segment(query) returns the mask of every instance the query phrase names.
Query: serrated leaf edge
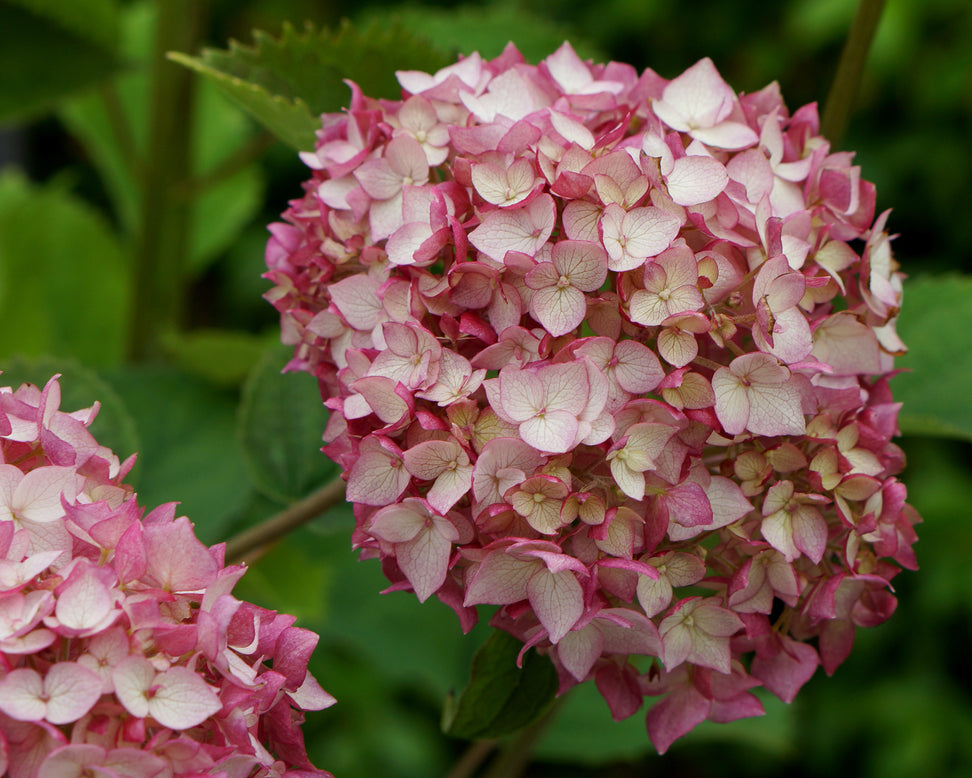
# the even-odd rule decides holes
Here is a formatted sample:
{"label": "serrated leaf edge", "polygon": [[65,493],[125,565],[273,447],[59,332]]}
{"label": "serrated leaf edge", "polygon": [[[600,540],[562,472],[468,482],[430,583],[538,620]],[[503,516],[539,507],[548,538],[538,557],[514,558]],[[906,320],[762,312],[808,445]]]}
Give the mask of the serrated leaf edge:
{"label": "serrated leaf edge", "polygon": [[[309,128],[315,128],[318,124],[306,102],[300,98],[290,98],[277,94],[272,94],[264,87],[251,81],[230,74],[208,65],[200,58],[191,56],[181,52],[169,52],[165,55],[169,60],[188,68],[210,79],[219,86],[229,83],[237,88],[246,89],[272,102],[290,109],[298,109],[305,112]],[[308,136],[299,138],[267,123],[263,118],[258,116],[229,90],[225,90],[227,95],[249,114],[266,126],[281,140],[299,152],[314,148],[314,129],[309,129]]]}

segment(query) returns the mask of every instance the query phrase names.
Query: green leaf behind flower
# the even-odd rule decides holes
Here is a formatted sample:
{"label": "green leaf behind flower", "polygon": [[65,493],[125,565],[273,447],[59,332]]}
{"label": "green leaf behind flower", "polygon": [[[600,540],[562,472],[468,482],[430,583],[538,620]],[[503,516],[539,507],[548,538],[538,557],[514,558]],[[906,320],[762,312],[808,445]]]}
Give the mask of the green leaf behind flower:
{"label": "green leaf behind flower", "polygon": [[[568,39],[583,59],[592,58],[602,63],[610,59],[606,54],[552,15],[528,8],[516,2],[495,2],[488,5],[468,4],[447,8],[435,8],[424,6],[404,6],[396,10],[396,20],[405,28],[432,39],[445,48],[468,54],[479,52],[485,59],[499,56],[508,42],[513,41],[528,62],[538,62],[549,55]],[[371,19],[380,20],[378,9],[371,11]]]}
{"label": "green leaf behind flower", "polygon": [[[58,116],[81,145],[103,181],[123,231],[129,237],[139,234],[145,160],[148,153],[152,52],[157,23],[157,9],[149,3],[135,3],[120,13],[120,54],[128,66],[112,80],[108,89],[99,91],[89,90],[59,104]],[[255,160],[219,174],[251,146],[257,128],[216,86],[206,81],[194,91],[192,108],[189,112],[192,151],[191,180],[178,195],[193,203],[186,267],[190,274],[199,274],[232,245],[245,225],[251,222],[263,200],[265,175]]]}
{"label": "green leaf behind flower", "polygon": [[[268,347],[268,337],[235,330],[215,329],[195,329],[188,332],[170,332],[162,335],[161,340],[166,355],[187,372],[206,379],[217,385],[230,387],[239,385],[260,361]],[[278,340],[275,333],[272,340]]]}
{"label": "green leaf behind flower", "polygon": [[36,186],[16,171],[0,174],[0,316],[5,324],[0,330],[0,356],[70,354],[88,366],[115,365],[122,356],[128,301],[129,272],[119,243],[105,219],[93,208],[58,184]]}
{"label": "green leaf behind flower", "polygon": [[448,697],[443,715],[443,731],[451,736],[469,739],[495,738],[514,733],[539,719],[551,706],[558,686],[557,673],[549,659],[531,650],[525,655],[521,668],[515,664],[523,643],[508,633],[496,630],[473,657],[470,682],[458,699]]}
{"label": "green leaf behind flower", "polygon": [[316,382],[310,376],[282,374],[292,350],[278,345],[265,353],[247,379],[239,412],[238,426],[243,455],[254,484],[266,497],[285,503],[298,499],[336,475],[336,466],[321,453],[321,433],[328,418]]}
{"label": "green leaf behind flower", "polygon": [[194,522],[197,535],[206,545],[225,540],[254,495],[242,457],[236,444],[236,395],[173,367],[158,365],[131,365],[102,372],[103,377],[124,401],[134,421],[140,445],[138,462],[129,479],[138,492],[139,503],[149,510],[164,502],[179,501],[179,515],[186,515]]}
{"label": "green leaf behind flower", "polygon": [[895,400],[904,403],[898,420],[904,434],[928,435],[972,439],[972,405],[969,401],[972,381],[972,277],[952,275],[915,278],[906,283],[902,308],[897,329],[909,350],[907,354],[896,361],[896,366],[908,371],[894,378],[891,384]]}
{"label": "green leaf behind flower", "polygon": [[22,118],[37,114],[49,108],[60,98],[107,77],[118,68],[120,63],[115,51],[117,31],[117,3],[111,0],[0,0],[0,119]]}
{"label": "green leaf behind flower", "polygon": [[170,53],[170,58],[210,79],[235,101],[286,143],[299,151],[314,148],[314,131],[320,127],[319,114],[337,111],[348,102],[348,89],[343,79],[355,81],[368,96],[395,98],[401,93],[393,72],[403,69],[436,70],[448,64],[449,59],[428,42],[396,25],[384,28],[373,25],[360,31],[344,21],[335,32],[307,25],[301,33],[286,24],[279,39],[259,30],[254,33],[255,45],[248,46],[232,41],[228,50],[205,49],[198,58],[182,53]]}

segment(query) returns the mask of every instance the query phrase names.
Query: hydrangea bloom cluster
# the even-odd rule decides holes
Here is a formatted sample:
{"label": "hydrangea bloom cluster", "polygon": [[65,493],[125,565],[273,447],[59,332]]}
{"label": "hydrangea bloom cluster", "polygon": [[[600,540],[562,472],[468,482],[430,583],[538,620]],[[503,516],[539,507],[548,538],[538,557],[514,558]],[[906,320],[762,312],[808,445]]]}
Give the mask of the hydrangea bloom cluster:
{"label": "hydrangea bloom cluster", "polygon": [[393,589],[411,589],[422,602],[433,595],[455,609],[465,629],[475,621],[477,604],[501,605],[492,622],[553,658],[563,690],[592,677],[617,719],[635,713],[646,696],[665,695],[647,711],[648,732],[660,752],[702,720],[726,721],[762,713],[756,685],[789,702],[820,665],[831,674],[851,650],[855,629],[883,622],[896,607],[889,583],[901,567],[914,568],[915,514],[896,475],[903,467],[888,379],[903,347],[894,330],[902,289],[882,215],[874,218],[875,192],[847,153],[833,151],[820,133],[815,105],[789,113],[776,85],[738,96],[706,58],[672,80],[622,64],[584,63],[568,44],[534,67],[511,46],[492,62],[473,55],[435,74],[400,72],[401,101],[369,100],[353,83],[349,110],[324,116],[315,151],[301,154],[313,175],[270,234],[266,257],[285,342],[296,346],[291,367],[317,375],[331,415],[323,449],[344,467],[362,555],[380,558]]}
{"label": "hydrangea bloom cluster", "polygon": [[229,778],[260,776],[328,776],[309,763],[300,729],[304,710],[323,709],[334,702],[306,669],[318,637],[293,625],[294,619],[233,598],[230,592],[246,568],[224,565],[222,545],[207,548],[195,536],[188,518],[175,518],[175,504],[164,505],[144,516],[124,478],[135,458],[122,463],[86,430],[98,407],[72,413],[59,411],[60,389],[55,376],[42,391],[32,385],[0,389],[0,772],[13,778],[60,778],[85,775],[142,777],[219,775]]}

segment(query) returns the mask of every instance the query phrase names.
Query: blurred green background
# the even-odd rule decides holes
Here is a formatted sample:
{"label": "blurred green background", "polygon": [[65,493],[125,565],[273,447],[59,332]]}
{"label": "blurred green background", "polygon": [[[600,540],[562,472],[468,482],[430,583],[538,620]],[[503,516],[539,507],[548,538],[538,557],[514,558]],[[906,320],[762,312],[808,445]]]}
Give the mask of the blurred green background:
{"label": "blurred green background", "polygon": [[[0,362],[5,386],[62,372],[65,409],[103,402],[94,433],[123,456],[141,452],[132,479],[145,506],[178,499],[206,542],[216,543],[277,512],[336,475],[318,450],[324,419],[313,380],[303,374],[279,375],[286,359],[273,309],[261,299],[265,229],[298,193],[306,173],[292,149],[274,140],[207,81],[162,57],[167,49],[196,54],[205,46],[225,48],[231,38],[250,45],[254,28],[279,36],[286,20],[336,29],[342,17],[387,37],[372,65],[392,71],[417,57],[445,63],[459,51],[495,56],[510,39],[535,63],[568,38],[584,58],[624,61],[671,78],[708,55],[735,90],[753,91],[776,79],[790,108],[825,99],[856,4],[845,0],[698,0],[689,4],[663,0],[501,0],[470,4],[267,0],[77,0],[0,0]],[[900,330],[914,352],[901,363],[917,370],[893,383],[909,401],[902,416],[910,499],[924,517],[917,548],[921,570],[896,578],[899,610],[887,625],[858,633],[855,651],[830,680],[819,671],[791,706],[767,699],[767,717],[726,725],[702,725],[661,758],[652,754],[641,714],[614,725],[595,690],[577,688],[543,734],[527,774],[538,776],[832,776],[972,776],[972,563],[972,459],[968,442],[972,437],[972,287],[967,215],[972,212],[972,5],[966,0],[888,0],[843,149],[854,149],[864,177],[878,185],[878,211],[891,207],[896,257],[909,277]],[[420,606],[410,594],[377,595],[386,585],[376,562],[357,563],[349,548],[351,513],[342,506],[293,534],[253,564],[237,595],[298,616],[301,624],[323,634],[311,668],[340,705],[310,716],[305,731],[313,761],[342,778],[445,776],[469,745],[443,737],[438,724],[444,696],[466,682],[470,657],[487,630],[461,638],[454,615],[437,601]]]}

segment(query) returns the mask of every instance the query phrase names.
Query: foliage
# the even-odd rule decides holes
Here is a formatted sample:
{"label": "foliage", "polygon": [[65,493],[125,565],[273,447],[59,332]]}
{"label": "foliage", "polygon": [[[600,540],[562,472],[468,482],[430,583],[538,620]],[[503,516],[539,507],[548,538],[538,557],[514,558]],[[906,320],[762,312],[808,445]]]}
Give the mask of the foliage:
{"label": "foliage", "polygon": [[118,19],[117,3],[112,0],[83,0],[62,4],[54,0],[3,0],[0,4],[0,120],[29,117],[48,109],[60,99],[107,77],[121,65],[116,46]]}
{"label": "foliage", "polygon": [[[4,170],[0,182],[0,382],[41,381],[61,371],[66,408],[103,402],[94,433],[123,456],[139,451],[133,482],[146,506],[179,499],[204,543],[217,543],[274,513],[325,478],[318,440],[295,440],[285,453],[244,451],[243,385],[271,379],[276,323],[268,307],[238,302],[266,290],[258,280],[264,225],[278,214],[305,173],[290,150],[275,145],[207,79],[193,78],[190,96],[168,106],[189,138],[190,164],[161,211],[182,208],[189,247],[171,274],[179,282],[182,314],[161,330],[150,361],[132,361],[123,334],[135,303],[136,256],[151,210],[146,208],[145,161],[167,158],[151,141],[153,88],[162,69],[154,53],[161,2],[3,0],[0,4],[0,121],[5,122],[2,153],[25,170]],[[614,723],[596,691],[576,689],[540,738],[531,776],[641,775],[653,771],[701,776],[854,774],[895,778],[926,775],[965,776],[972,767],[972,693],[963,649],[970,639],[967,494],[972,465],[967,395],[968,254],[960,217],[971,208],[966,147],[972,104],[967,75],[972,48],[972,6],[962,0],[889,0],[846,142],[877,187],[879,210],[890,205],[895,252],[909,278],[898,331],[913,351],[900,362],[913,370],[891,382],[902,409],[909,498],[925,519],[917,549],[921,571],[899,587],[896,618],[862,639],[834,678],[814,678],[793,705],[769,707],[767,718],[698,728],[660,761],[648,751],[641,720]],[[253,102],[288,134],[293,147],[311,148],[314,114],[346,103],[344,57],[323,55],[329,78],[304,94],[286,79],[286,56],[272,47],[287,37],[309,44],[375,27],[371,53],[383,78],[404,67],[436,67],[433,47],[498,54],[510,36],[536,61],[567,37],[584,56],[627,61],[671,77],[702,56],[712,56],[729,82],[751,91],[776,78],[793,105],[824,97],[853,8],[840,0],[790,0],[770,8],[757,0],[702,0],[687,24],[683,7],[658,0],[612,0],[588,5],[559,0],[423,6],[380,0],[355,4],[362,26],[340,27],[341,4],[219,0],[193,42],[179,51],[223,85],[260,95]],[[443,775],[465,746],[440,732],[442,701],[466,682],[473,653],[489,631],[456,638],[455,618],[443,605],[394,593],[377,597],[384,582],[377,562],[358,562],[349,550],[348,513],[340,508],[289,537],[256,562],[237,590],[242,598],[298,615],[303,625],[323,633],[311,670],[340,701],[335,711],[310,716],[305,730],[313,760],[346,777]],[[254,23],[270,32],[219,54],[199,54],[204,43],[221,46],[232,36],[247,40]],[[429,40],[429,53],[414,41],[400,48],[428,60],[397,59],[396,39],[381,28]],[[274,391],[288,397],[299,377],[284,374]],[[282,29],[285,14],[298,23],[305,13],[315,26]],[[272,79],[254,73],[273,49]],[[315,105],[308,96],[319,92],[332,102]],[[288,457],[309,446],[299,465]]]}
{"label": "foliage", "polygon": [[335,31],[315,29],[309,24],[301,34],[287,23],[279,40],[257,30],[252,48],[232,41],[229,51],[206,50],[199,58],[173,52],[170,58],[195,70],[208,78],[286,143],[298,150],[311,148],[321,113],[338,110],[346,100],[345,79],[353,80],[371,94],[392,97],[398,88],[392,76],[396,69],[436,70],[448,61],[428,41],[409,34],[397,25],[385,30],[372,26],[360,32],[345,22]]}
{"label": "foliage", "polygon": [[557,689],[557,674],[548,658],[529,651],[521,664],[517,660],[523,644],[508,633],[494,631],[477,652],[472,661],[470,682],[459,698],[447,697],[443,714],[443,730],[448,735],[468,739],[495,738],[514,733],[537,719],[548,710]]}
{"label": "foliage", "polygon": [[895,398],[903,403],[904,414],[899,423],[906,434],[940,435],[972,440],[972,407],[968,400],[968,388],[972,381],[971,364],[955,355],[972,353],[972,277],[952,275],[948,276],[924,276],[912,280],[907,287],[907,303],[903,308],[900,320],[902,337],[911,349],[898,365],[906,371],[894,380]]}

